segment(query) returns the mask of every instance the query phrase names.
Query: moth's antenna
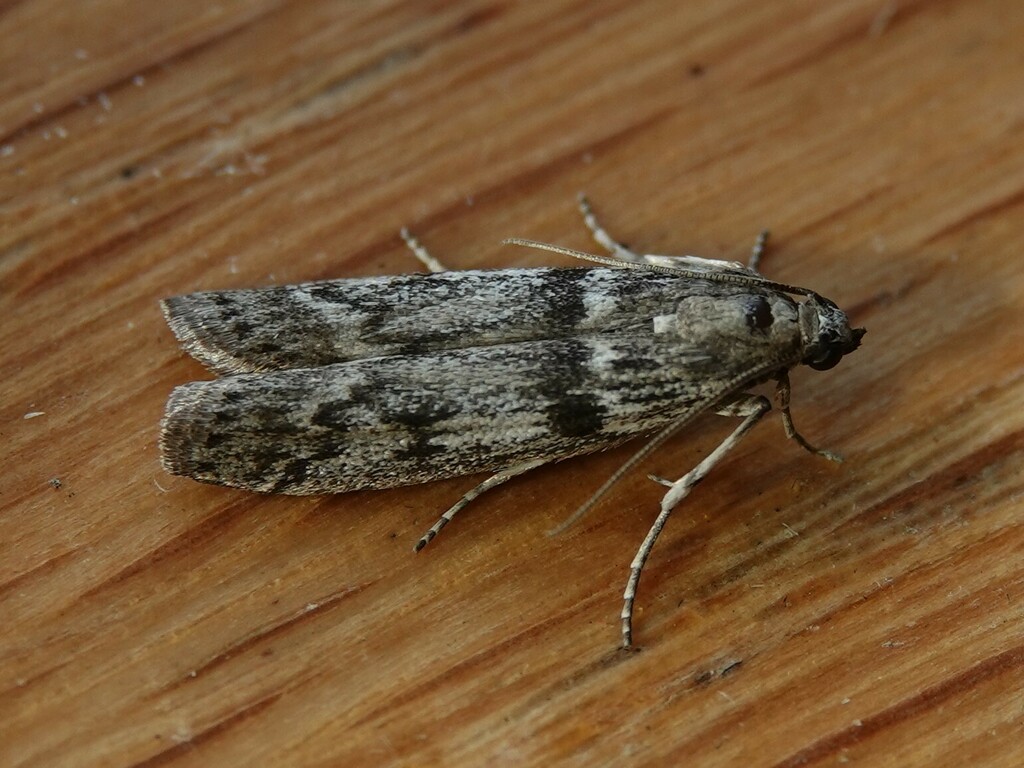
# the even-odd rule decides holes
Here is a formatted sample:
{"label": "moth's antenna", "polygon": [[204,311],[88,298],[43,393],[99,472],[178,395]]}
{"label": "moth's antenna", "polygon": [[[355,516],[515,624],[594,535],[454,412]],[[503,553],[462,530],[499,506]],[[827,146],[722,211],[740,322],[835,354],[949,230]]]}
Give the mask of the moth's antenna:
{"label": "moth's antenna", "polygon": [[656,272],[692,279],[698,279],[716,282],[768,288],[782,292],[808,296],[813,295],[813,291],[804,288],[778,283],[761,278],[729,273],[691,270],[647,263],[639,263],[601,256],[561,246],[520,238],[506,238],[501,244],[515,245],[553,252],[582,260],[613,267]]}
{"label": "moth's antenna", "polygon": [[525,247],[548,251],[565,255],[584,261],[588,261],[614,267],[639,268],[651,267],[659,271],[668,271],[668,269],[650,265],[628,262],[618,259],[598,255],[552,244],[520,238],[507,238],[502,241],[502,245],[517,245]]}

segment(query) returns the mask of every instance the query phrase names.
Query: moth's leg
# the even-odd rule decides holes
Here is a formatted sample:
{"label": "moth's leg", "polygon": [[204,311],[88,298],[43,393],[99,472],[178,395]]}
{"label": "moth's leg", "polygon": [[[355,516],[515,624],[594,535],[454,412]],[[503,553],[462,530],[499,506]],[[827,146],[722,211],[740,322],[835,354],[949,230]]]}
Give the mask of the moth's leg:
{"label": "moth's leg", "polygon": [[538,459],[509,467],[496,473],[469,491],[455,504],[442,514],[435,524],[420,538],[414,548],[417,552],[423,549],[453,518],[460,511],[481,494],[517,476],[550,462],[552,459]]}
{"label": "moth's leg", "polygon": [[623,595],[624,603],[620,618],[622,623],[623,647],[628,649],[632,643],[632,611],[638,584],[645,563],[671,512],[725,455],[738,444],[741,439],[772,407],[771,402],[764,396],[745,395],[735,400],[722,410],[732,415],[743,415],[744,420],[721,444],[688,473],[671,484],[661,502],[659,514],[630,565],[630,575]]}
{"label": "moth's leg", "polygon": [[766,228],[759,233],[752,248],[750,256],[747,265],[748,270],[760,274],[759,269],[760,261],[766,248],[770,232]]}
{"label": "moth's leg", "polygon": [[760,261],[765,251],[770,232],[763,229],[757,236],[746,265],[734,261],[713,259],[691,256],[674,256],[650,254],[643,257],[644,261],[651,264],[714,271],[738,272],[760,276],[759,267]]}
{"label": "moth's leg", "polygon": [[596,241],[616,258],[624,262],[715,272],[733,272],[761,277],[758,267],[766,245],[769,234],[768,230],[764,230],[758,235],[746,265],[735,261],[704,258],[688,255],[637,254],[622,243],[613,239],[599,223],[586,196],[581,193],[578,198],[578,205],[587,226],[591,231]]}
{"label": "moth's leg", "polygon": [[437,273],[449,271],[441,262],[434,258],[424,246],[411,234],[407,228],[403,227],[400,231],[401,236],[407,245],[419,261],[432,273]]}
{"label": "moth's leg", "polygon": [[579,207],[585,222],[597,242],[619,260],[632,263],[716,272],[725,271],[744,274],[760,275],[739,262],[704,258],[686,255],[638,254],[623,244],[613,239],[599,223],[585,195],[581,194],[578,199]]}
{"label": "moth's leg", "polygon": [[752,271],[744,265],[738,262],[685,255],[678,256],[670,255],[648,254],[643,256],[643,262],[651,265],[710,272],[726,272],[748,276],[762,277],[759,273]]}
{"label": "moth's leg", "polygon": [[[746,418],[750,412],[750,404],[751,400],[754,396],[747,394],[741,394],[731,401],[721,404],[715,411],[715,415],[730,417]],[[648,478],[661,485],[671,488],[675,485],[675,481],[670,480],[655,474],[648,474]]]}
{"label": "moth's leg", "polygon": [[790,410],[791,387],[788,372],[783,372],[777,379],[776,394],[782,414],[784,428],[787,437],[794,440],[807,451],[821,456],[831,461],[840,463],[844,460],[840,455],[828,450],[817,448],[808,442],[795,428]]}
{"label": "moth's leg", "polygon": [[596,242],[606,249],[615,257],[623,261],[634,263],[644,263],[644,257],[632,251],[624,244],[613,239],[599,223],[585,195],[581,193],[578,197],[578,206],[586,225],[590,230]]}

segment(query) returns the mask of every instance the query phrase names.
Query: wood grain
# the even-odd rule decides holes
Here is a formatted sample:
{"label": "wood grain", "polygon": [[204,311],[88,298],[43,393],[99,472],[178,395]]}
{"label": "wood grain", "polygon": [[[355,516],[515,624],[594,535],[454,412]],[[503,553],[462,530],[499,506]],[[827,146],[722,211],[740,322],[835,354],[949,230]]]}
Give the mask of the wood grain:
{"label": "wood grain", "polygon": [[[573,1],[559,2],[141,2],[0,2],[0,411],[4,466],[0,488],[0,763],[6,766],[389,765],[1015,766],[1024,763],[1024,412],[1024,97],[1024,6],[1014,0]],[[566,535],[546,537],[633,449],[563,463],[523,477],[482,499],[421,555],[410,553],[418,536],[474,479],[327,498],[294,499],[233,492],[163,475],[155,452],[158,421],[171,388],[208,374],[179,352],[156,303],[170,293],[415,270],[396,233],[404,223],[454,268],[562,263],[545,254],[498,246],[508,235],[591,248],[572,199],[586,189],[610,231],[640,250],[737,258],[763,225],[776,234],[765,271],[829,295],[869,330],[864,347],[832,372],[795,375],[794,414],[806,436],[849,457],[837,468],[799,451],[771,418],[674,514],[639,588],[635,654],[618,652],[617,612],[629,562],[656,511],[659,494],[644,473],[682,474],[732,427],[714,416],[672,442]]]}

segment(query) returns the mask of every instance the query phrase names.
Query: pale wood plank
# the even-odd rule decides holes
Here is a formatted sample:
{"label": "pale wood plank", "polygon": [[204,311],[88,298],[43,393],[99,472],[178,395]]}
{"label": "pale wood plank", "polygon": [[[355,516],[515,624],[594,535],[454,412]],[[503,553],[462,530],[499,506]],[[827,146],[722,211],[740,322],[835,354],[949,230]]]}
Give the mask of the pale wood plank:
{"label": "pale wood plank", "polygon": [[[1024,532],[1021,527],[1024,369],[1022,6],[1012,0],[783,2],[372,2],[69,3],[27,0],[0,4],[0,335],[4,478],[0,483],[0,763],[7,765],[552,765],[1020,765],[1022,748]],[[805,435],[849,456],[834,468],[786,443],[775,421],[763,427],[680,508],[654,552],[638,598],[637,654],[618,653],[617,611],[629,561],[655,512],[659,492],[639,471],[567,535],[544,536],[629,454],[629,449],[544,469],[492,492],[418,556],[409,551],[422,531],[472,480],[319,499],[257,497],[163,475],[154,446],[164,399],[174,385],[206,374],[178,352],[156,304],[169,293],[416,269],[396,234],[404,223],[453,267],[553,264],[550,255],[497,246],[512,234],[589,248],[572,199],[586,189],[612,232],[642,250],[740,258],[762,225],[776,235],[764,269],[777,278],[819,288],[870,329],[863,349],[831,373],[795,376],[794,412]],[[669,474],[685,471],[729,428],[712,417],[652,458],[648,470]]]}

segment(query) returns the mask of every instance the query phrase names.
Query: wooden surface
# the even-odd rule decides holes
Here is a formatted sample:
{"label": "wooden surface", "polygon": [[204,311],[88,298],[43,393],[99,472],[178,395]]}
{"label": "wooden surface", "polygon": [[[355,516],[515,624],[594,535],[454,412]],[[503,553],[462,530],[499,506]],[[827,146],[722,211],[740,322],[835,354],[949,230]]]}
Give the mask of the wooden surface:
{"label": "wooden surface", "polygon": [[[0,403],[3,468],[0,490],[0,761],[3,766],[413,765],[1014,766],[1024,762],[1024,130],[1024,6],[1016,0],[899,0],[660,2],[147,2],[0,2]],[[520,236],[594,249],[573,207],[576,191],[587,190],[611,232],[640,250],[741,258],[763,225],[776,234],[765,272],[829,295],[869,331],[862,349],[831,371],[794,374],[794,415],[806,436],[849,457],[834,467],[785,441],[777,416],[757,428],[673,516],[649,563],[637,602],[637,653],[618,652],[618,613],[628,564],[655,514],[660,493],[645,473],[682,474],[733,426],[711,416],[661,450],[567,534],[545,536],[629,455],[633,447],[540,470],[484,497],[421,555],[410,552],[419,535],[474,479],[326,498],[263,497],[164,475],[155,448],[164,400],[174,386],[209,374],[180,352],[156,304],[170,293],[416,270],[396,233],[404,223],[454,268],[569,263],[549,254],[499,247],[501,237]]]}

